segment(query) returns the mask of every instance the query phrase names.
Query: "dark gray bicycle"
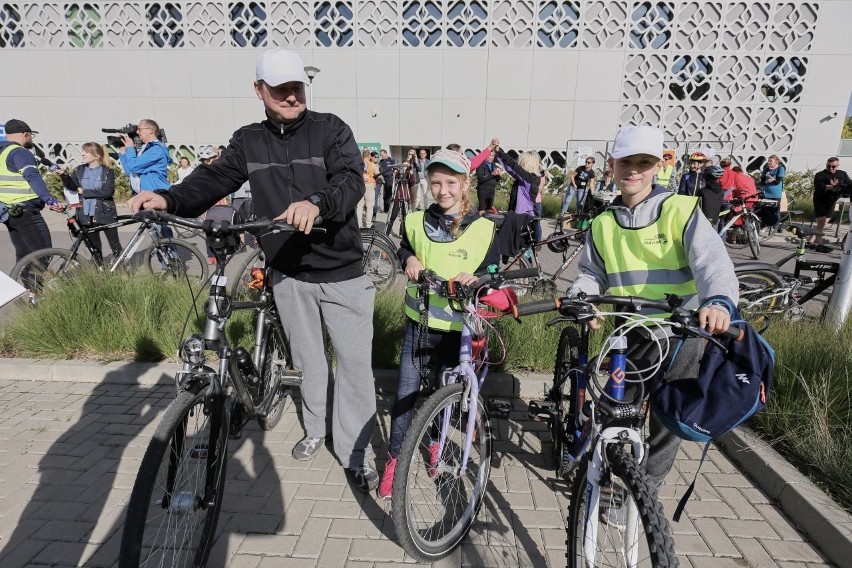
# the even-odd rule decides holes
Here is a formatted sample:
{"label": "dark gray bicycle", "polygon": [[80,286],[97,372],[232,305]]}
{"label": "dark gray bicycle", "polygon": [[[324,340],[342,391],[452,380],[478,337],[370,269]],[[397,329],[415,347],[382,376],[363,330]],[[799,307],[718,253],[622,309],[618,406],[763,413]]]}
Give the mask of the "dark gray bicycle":
{"label": "dark gray bicycle", "polygon": [[[145,212],[139,216],[149,221],[162,222],[202,230],[208,238],[217,260],[205,306],[206,318],[203,334],[191,334],[181,345],[182,370],[176,376],[177,396],[167,408],[143,458],[129,501],[119,555],[119,568],[135,568],[141,566],[205,566],[213,543],[224,494],[229,436],[238,436],[246,422],[255,419],[263,430],[271,430],[281,418],[289,389],[301,385],[302,372],[292,366],[288,343],[273,299],[268,271],[260,267],[253,271],[253,283],[258,297],[245,301],[235,301],[228,291],[225,269],[228,258],[238,251],[241,231],[257,235],[296,230],[282,221],[258,221],[240,224],[189,220],[162,213]],[[234,313],[242,310],[254,311],[254,336],[251,350],[231,346],[225,325]],[[208,365],[207,355],[210,351],[216,356]],[[322,228],[314,227],[313,231],[324,232]]]}

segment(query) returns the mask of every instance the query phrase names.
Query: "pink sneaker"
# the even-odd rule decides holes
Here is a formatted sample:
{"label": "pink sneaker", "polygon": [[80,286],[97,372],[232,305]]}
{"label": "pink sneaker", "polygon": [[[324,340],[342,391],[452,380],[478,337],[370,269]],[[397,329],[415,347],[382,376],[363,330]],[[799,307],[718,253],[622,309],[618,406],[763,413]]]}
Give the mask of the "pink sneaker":
{"label": "pink sneaker", "polygon": [[378,488],[378,497],[386,500],[392,498],[395,469],[396,469],[398,459],[393,457],[389,454]]}
{"label": "pink sneaker", "polygon": [[437,474],[437,467],[439,460],[439,452],[440,446],[439,441],[433,441],[428,447],[430,459],[429,462],[430,465],[429,472],[430,477],[435,477]]}

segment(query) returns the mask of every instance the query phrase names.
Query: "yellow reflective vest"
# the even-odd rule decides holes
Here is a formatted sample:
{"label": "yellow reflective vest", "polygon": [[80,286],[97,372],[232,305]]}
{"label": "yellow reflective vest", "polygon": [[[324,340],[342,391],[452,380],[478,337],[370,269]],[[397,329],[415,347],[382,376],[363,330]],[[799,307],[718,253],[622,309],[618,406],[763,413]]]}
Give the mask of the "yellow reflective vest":
{"label": "yellow reflective vest", "polygon": [[[447,242],[439,242],[431,240],[425,231],[425,210],[407,215],[405,221],[406,235],[419,262],[427,269],[433,270],[440,278],[449,279],[463,272],[473,274],[483,263],[490,249],[496,233],[496,226],[491,220],[480,218],[471,223],[457,239]],[[446,331],[462,329],[462,318],[460,313],[451,309],[447,299],[430,293],[428,300],[428,326],[432,329]],[[420,314],[417,285],[410,281],[406,291],[406,315],[414,321],[420,321]]]}
{"label": "yellow reflective vest", "polygon": [[684,232],[691,217],[698,206],[698,198],[672,194],[663,202],[658,219],[648,226],[636,228],[623,227],[619,225],[612,210],[608,210],[594,219],[591,226],[595,250],[603,261],[609,284],[609,293],[615,295],[629,295],[662,300],[666,294],[675,294],[687,298],[698,293],[684,245]]}
{"label": "yellow reflective vest", "polygon": [[672,176],[674,172],[674,165],[662,166],[657,174],[657,179],[656,183],[661,186],[668,187],[671,181]]}
{"label": "yellow reflective vest", "polygon": [[33,191],[28,182],[23,176],[21,172],[15,172],[9,169],[7,165],[7,160],[12,151],[22,146],[16,144],[10,144],[0,152],[0,203],[10,204],[19,203],[35,199],[38,199],[38,195]]}

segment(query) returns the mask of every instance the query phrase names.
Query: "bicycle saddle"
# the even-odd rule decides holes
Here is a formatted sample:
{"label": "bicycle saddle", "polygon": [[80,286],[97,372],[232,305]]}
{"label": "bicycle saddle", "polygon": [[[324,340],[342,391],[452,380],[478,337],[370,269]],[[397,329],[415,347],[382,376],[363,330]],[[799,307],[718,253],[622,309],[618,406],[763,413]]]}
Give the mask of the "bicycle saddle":
{"label": "bicycle saddle", "polygon": [[805,227],[803,225],[795,224],[791,224],[788,228],[789,232],[799,237],[807,237],[816,235],[823,236],[824,234],[823,232],[816,229]]}

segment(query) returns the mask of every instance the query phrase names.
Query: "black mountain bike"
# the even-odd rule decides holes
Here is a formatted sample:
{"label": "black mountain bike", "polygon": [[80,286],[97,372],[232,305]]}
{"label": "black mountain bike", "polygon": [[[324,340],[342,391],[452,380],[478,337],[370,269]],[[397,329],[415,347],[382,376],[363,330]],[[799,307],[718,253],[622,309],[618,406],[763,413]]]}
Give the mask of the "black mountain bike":
{"label": "black mountain bike", "polygon": [[[143,219],[203,230],[217,259],[205,307],[206,317],[203,334],[192,334],[183,341],[179,352],[184,365],[176,377],[177,397],[167,408],[143,458],[129,501],[119,555],[119,568],[134,568],[140,566],[205,566],[213,543],[224,494],[229,436],[238,436],[246,423],[255,418],[264,431],[273,428],[281,418],[289,388],[301,384],[302,372],[292,367],[289,347],[273,298],[268,274],[261,268],[254,272],[257,300],[236,302],[227,291],[226,261],[239,247],[239,233],[243,231],[254,234],[296,230],[281,221],[260,221],[232,225],[225,221],[219,222],[187,220],[163,213],[143,212]],[[241,310],[254,311],[254,340],[250,352],[242,347],[231,347],[225,326],[233,313]],[[212,352],[216,358],[208,364],[206,352]]]}

